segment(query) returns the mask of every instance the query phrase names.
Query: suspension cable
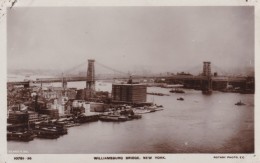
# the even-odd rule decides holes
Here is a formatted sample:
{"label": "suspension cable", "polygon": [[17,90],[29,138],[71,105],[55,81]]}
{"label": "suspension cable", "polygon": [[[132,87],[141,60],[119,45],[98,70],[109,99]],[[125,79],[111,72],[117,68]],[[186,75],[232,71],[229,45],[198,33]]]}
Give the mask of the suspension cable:
{"label": "suspension cable", "polygon": [[120,71],[105,65],[101,63],[96,61],[96,63],[102,67],[110,70],[114,72],[126,75],[130,75],[128,73]]}

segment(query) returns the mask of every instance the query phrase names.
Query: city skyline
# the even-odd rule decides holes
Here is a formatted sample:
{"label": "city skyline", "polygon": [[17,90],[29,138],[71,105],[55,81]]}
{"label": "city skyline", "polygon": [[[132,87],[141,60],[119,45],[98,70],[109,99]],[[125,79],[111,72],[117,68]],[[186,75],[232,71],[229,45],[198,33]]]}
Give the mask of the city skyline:
{"label": "city skyline", "polygon": [[42,7],[40,8],[15,8],[8,11],[8,17],[7,21],[8,29],[8,54],[7,56],[8,70],[17,69],[54,69],[62,71],[77,65],[86,59],[94,58],[100,62],[111,67],[127,72],[136,69],[148,70],[154,72],[159,72],[186,71],[200,65],[202,70],[202,61],[210,61],[221,68],[228,71],[232,71],[237,68],[242,69],[254,68],[254,7],[88,7],[46,8]]}

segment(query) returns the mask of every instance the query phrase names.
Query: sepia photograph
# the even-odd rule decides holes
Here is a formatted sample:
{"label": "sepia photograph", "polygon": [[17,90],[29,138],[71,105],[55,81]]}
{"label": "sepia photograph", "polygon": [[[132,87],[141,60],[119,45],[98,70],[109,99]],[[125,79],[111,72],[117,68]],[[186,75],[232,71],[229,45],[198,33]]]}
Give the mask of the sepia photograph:
{"label": "sepia photograph", "polygon": [[[6,60],[7,65],[6,96],[7,102],[6,111],[6,130],[7,154],[49,154],[134,154],[158,154],[255,154],[255,6],[90,6],[74,7],[67,7],[12,7],[6,9],[6,47],[7,51]],[[96,157],[98,161],[103,157]]]}

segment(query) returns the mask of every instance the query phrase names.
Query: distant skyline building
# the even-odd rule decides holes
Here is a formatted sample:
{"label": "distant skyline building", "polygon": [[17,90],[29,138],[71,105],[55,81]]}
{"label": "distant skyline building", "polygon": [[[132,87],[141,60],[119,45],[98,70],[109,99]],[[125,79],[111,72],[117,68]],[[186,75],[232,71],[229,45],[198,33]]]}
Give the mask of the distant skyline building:
{"label": "distant skyline building", "polygon": [[203,62],[203,74],[201,75],[206,76],[208,77],[211,76],[211,62]]}

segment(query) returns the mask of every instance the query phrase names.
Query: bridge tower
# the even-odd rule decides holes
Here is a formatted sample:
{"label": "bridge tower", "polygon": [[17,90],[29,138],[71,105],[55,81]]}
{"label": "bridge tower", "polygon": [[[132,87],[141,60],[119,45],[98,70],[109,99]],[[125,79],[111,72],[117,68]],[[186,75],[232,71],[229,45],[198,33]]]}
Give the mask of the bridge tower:
{"label": "bridge tower", "polygon": [[202,80],[202,86],[201,84],[202,89],[202,93],[205,94],[211,94],[212,90],[212,85],[211,70],[211,62],[203,62],[203,71],[202,76],[203,76],[206,78]]}
{"label": "bridge tower", "polygon": [[95,73],[94,64],[95,60],[91,59],[89,59],[88,62],[87,76],[86,85],[86,94],[85,99],[89,99],[94,97],[93,96],[95,92]]}

